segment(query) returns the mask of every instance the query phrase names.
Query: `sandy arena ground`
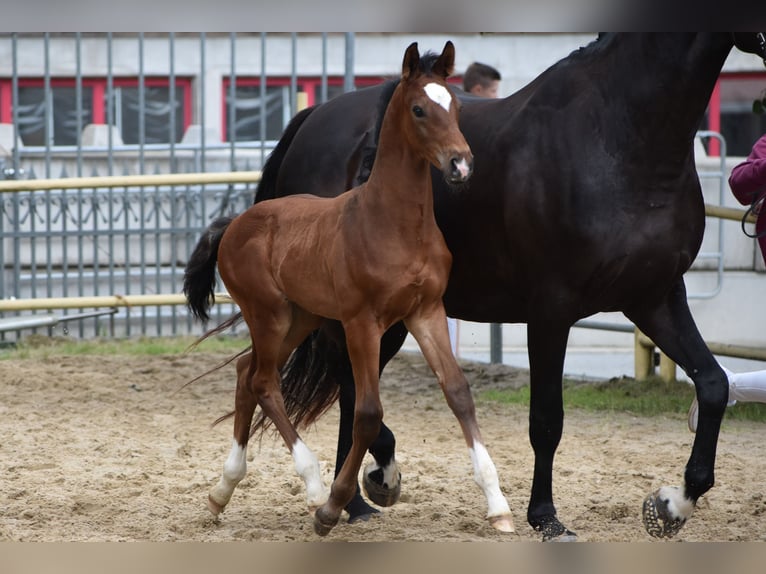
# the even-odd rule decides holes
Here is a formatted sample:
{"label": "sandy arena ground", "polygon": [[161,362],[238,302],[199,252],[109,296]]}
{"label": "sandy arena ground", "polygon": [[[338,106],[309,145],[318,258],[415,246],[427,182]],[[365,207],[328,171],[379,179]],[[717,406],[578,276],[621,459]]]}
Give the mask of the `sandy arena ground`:
{"label": "sandy arena ground", "polygon": [[[59,358],[43,362],[0,360],[0,541],[317,541],[306,506],[304,488],[280,439],[271,435],[250,445],[248,472],[224,514],[216,521],[206,508],[207,489],[217,480],[231,443],[231,421],[211,428],[212,421],[233,407],[234,367],[227,367],[180,391],[182,384],[221,361],[224,355],[201,352],[186,355],[132,358],[120,356]],[[368,523],[349,525],[343,519],[324,541],[537,541],[540,537],[526,524],[525,515],[531,483],[533,458],[528,438],[526,409],[478,402],[478,419],[515,519],[516,534],[496,533],[485,520],[485,499],[473,481],[470,460],[457,424],[421,356],[403,353],[390,364],[381,383],[385,420],[397,435],[397,457],[403,472],[402,500]],[[628,414],[594,414],[570,409],[566,414],[564,436],[555,462],[554,493],[560,519],[584,541],[648,541],[639,513],[644,496],[664,484],[679,484],[693,438],[682,417],[637,418]],[[764,424],[725,421],[718,451],[716,486],[701,500],[696,513],[675,541],[737,541],[766,540],[766,449]],[[332,479],[338,413],[336,407],[302,437],[320,458],[326,484]],[[492,386],[524,384],[528,373],[510,367],[463,363],[474,392]]]}

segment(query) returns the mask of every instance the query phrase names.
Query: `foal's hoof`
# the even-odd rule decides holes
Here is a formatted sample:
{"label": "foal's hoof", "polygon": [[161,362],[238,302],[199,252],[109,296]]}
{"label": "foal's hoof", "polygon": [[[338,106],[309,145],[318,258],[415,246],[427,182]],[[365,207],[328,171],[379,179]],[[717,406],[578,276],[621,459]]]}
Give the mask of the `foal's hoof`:
{"label": "foal's hoof", "polygon": [[314,514],[314,532],[320,536],[326,536],[335,526],[338,522],[338,517],[329,517],[327,511],[321,506]]}
{"label": "foal's hoof", "polygon": [[225,506],[218,503],[209,495],[207,504],[209,511],[217,518],[224,510]]}
{"label": "foal's hoof", "polygon": [[684,497],[679,488],[675,487],[663,487],[644,498],[642,509],[644,526],[649,535],[658,538],[670,538],[677,534],[693,511],[695,505],[690,500]]}
{"label": "foal's hoof", "polygon": [[543,518],[539,523],[533,525],[534,530],[543,534],[543,542],[573,542],[577,541],[577,535],[565,527],[560,522],[555,516]]}
{"label": "foal's hoof", "polygon": [[491,526],[495,529],[502,532],[510,533],[514,533],[515,529],[512,516],[509,513],[508,515],[504,515],[489,517],[488,520]]}
{"label": "foal's hoof", "polygon": [[396,477],[392,485],[384,480],[384,476],[383,469],[377,467],[374,463],[370,463],[365,468],[363,475],[363,487],[367,496],[376,504],[383,507],[388,507],[393,505],[399,500],[401,492],[401,474],[396,465],[394,469]]}

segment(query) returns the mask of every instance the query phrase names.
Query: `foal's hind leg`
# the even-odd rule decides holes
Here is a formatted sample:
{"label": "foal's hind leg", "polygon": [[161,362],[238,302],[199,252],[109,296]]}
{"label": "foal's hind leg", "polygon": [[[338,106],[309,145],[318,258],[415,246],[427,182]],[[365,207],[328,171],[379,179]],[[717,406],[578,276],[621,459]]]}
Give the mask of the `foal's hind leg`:
{"label": "foal's hind leg", "polygon": [[321,319],[305,312],[299,308],[286,304],[276,314],[278,318],[272,326],[260,316],[257,323],[249,322],[254,348],[258,348],[257,367],[253,380],[253,389],[263,413],[273,422],[293,457],[296,472],[302,479],[306,487],[308,508],[312,512],[327,500],[327,492],[321,478],[318,460],[314,454],[304,443],[287,415],[280,386],[280,375],[279,371],[297,345],[312,331],[318,327]]}
{"label": "foal's hind leg", "polygon": [[483,443],[476,417],[475,408],[469,385],[451,350],[446,315],[440,303],[419,312],[405,321],[408,328],[417,341],[424,356],[437,378],[449,405],[459,422],[468,447],[474,470],[474,479],[486,496],[488,506],[487,519],[495,529],[505,532],[514,532],[513,519],[507,502],[499,487],[499,480],[495,466]]}
{"label": "foal's hind leg", "polygon": [[684,369],[695,385],[699,407],[699,422],[690,457],[686,465],[683,488],[665,486],[645,498],[643,508],[644,524],[649,534],[656,537],[670,537],[677,533],[692,514],[699,498],[713,486],[716,450],[721,421],[727,404],[729,388],[726,375],[709,350],[699,332],[689,310],[682,278],[661,303],[655,306],[625,311],[626,316],[660,347],[664,353]]}
{"label": "foal's hind leg", "polygon": [[232,448],[227,459],[224,464],[223,472],[219,482],[210,490],[208,498],[208,508],[216,516],[222,512],[230,500],[237,485],[244,477],[246,473],[246,462],[247,446],[252,418],[257,402],[255,397],[251,391],[249,382],[254,371],[254,364],[251,360],[251,352],[237,359],[237,370],[238,374],[235,401],[234,427]]}

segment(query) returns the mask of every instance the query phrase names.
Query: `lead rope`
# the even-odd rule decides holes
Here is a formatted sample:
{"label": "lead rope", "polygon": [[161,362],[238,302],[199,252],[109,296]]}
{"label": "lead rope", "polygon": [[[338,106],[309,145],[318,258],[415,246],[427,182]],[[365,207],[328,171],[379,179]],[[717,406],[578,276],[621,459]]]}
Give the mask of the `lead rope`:
{"label": "lead rope", "polygon": [[749,233],[746,229],[745,225],[750,215],[758,215],[763,207],[764,199],[766,199],[766,191],[763,191],[753,202],[742,217],[741,224],[741,228],[744,234],[748,237],[756,239],[766,236],[766,230],[759,233]]}

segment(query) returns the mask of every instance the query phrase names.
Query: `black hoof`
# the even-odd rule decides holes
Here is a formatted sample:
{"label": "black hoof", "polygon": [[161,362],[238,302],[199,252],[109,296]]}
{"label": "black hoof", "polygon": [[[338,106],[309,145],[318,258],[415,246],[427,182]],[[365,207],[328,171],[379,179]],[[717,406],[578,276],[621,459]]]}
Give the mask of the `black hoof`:
{"label": "black hoof", "polygon": [[351,524],[359,522],[365,522],[374,516],[380,514],[380,511],[369,505],[360,495],[356,495],[352,500],[345,508],[349,515],[348,522]]}
{"label": "black hoof", "polygon": [[556,517],[547,517],[531,525],[536,532],[542,533],[543,537],[543,542],[573,542],[577,540],[577,535],[562,525]]}
{"label": "black hoof", "polygon": [[643,503],[642,509],[643,523],[648,534],[656,538],[668,538],[672,537],[679,532],[681,528],[685,525],[686,519],[682,518],[673,518],[670,514],[667,501],[663,499],[656,492],[647,496]]}
{"label": "black hoof", "polygon": [[365,492],[372,502],[383,507],[388,507],[393,505],[399,500],[401,492],[401,473],[398,474],[398,480],[394,488],[389,488],[387,484],[383,484],[382,471],[381,469],[368,473],[363,473],[363,485]]}

